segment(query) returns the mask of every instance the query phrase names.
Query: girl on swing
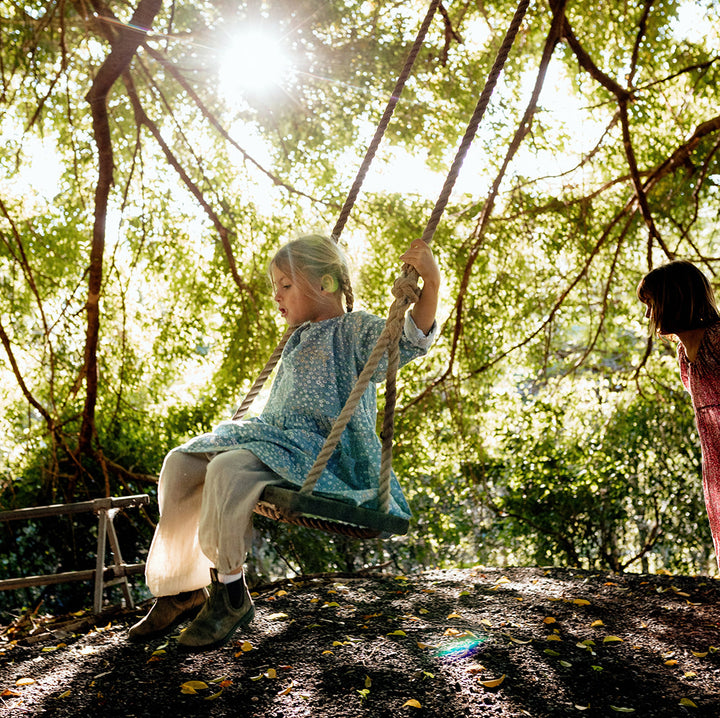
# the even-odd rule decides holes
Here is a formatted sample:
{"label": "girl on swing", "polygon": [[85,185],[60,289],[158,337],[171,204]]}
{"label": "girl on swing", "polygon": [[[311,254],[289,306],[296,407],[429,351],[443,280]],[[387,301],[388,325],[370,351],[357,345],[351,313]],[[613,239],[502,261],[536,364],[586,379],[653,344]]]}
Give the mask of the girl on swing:
{"label": "girl on swing", "polygon": [[647,274],[638,285],[637,296],[647,307],[646,316],[650,322],[651,330],[662,337],[670,335],[677,338],[677,355],[682,383],[691,396],[702,453],[702,472],[704,496],[717,560],[720,566],[720,317],[710,282],[701,271],[690,262],[679,260],[658,267]]}
{"label": "girl on swing", "polygon": [[[184,620],[196,616],[178,639],[185,650],[200,650],[224,645],[238,628],[250,622],[255,610],[244,579],[243,566],[252,530],[252,511],[266,485],[286,480],[301,486],[385,325],[383,319],[362,311],[352,311],[353,297],[347,264],[335,241],[314,234],[289,242],[278,251],[269,266],[279,312],[290,326],[298,326],[283,350],[282,359],[266,405],[258,418],[221,423],[212,433],[193,438],[167,455],[160,474],[158,493],[160,515],[146,563],[146,582],[156,599],[148,614],[128,630],[130,641],[146,641],[165,634]],[[371,383],[316,486],[318,492],[334,494],[372,509],[378,483],[381,447],[376,432],[376,388]],[[415,269],[423,281],[420,297],[407,314],[400,350],[401,365],[426,353],[434,339],[440,272],[429,246],[421,240],[414,240],[400,259]],[[397,479],[392,476],[390,513],[409,518],[409,509]],[[373,378],[376,383],[384,380],[385,368],[381,363]]]}

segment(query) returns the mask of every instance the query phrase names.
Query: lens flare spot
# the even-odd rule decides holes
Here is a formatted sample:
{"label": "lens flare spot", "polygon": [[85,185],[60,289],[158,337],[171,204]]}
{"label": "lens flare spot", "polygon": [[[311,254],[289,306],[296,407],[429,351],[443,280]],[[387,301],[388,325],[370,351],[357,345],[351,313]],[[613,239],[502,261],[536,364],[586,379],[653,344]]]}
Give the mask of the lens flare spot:
{"label": "lens flare spot", "polygon": [[435,653],[438,658],[449,660],[454,660],[472,657],[478,653],[487,639],[486,637],[466,636],[455,640],[444,645],[437,649]]}

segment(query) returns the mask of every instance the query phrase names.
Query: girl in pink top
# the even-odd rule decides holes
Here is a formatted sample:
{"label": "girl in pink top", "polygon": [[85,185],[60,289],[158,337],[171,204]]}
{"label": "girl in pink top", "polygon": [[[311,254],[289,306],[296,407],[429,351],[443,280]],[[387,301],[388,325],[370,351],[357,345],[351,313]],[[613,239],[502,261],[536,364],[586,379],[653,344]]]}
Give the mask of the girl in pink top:
{"label": "girl in pink top", "polygon": [[720,566],[720,318],[710,283],[701,271],[688,261],[674,261],[650,271],[638,285],[637,296],[647,307],[646,316],[650,321],[651,331],[661,336],[674,335],[678,340],[677,353],[682,381],[691,396],[702,450],[702,469],[704,496],[717,560]]}

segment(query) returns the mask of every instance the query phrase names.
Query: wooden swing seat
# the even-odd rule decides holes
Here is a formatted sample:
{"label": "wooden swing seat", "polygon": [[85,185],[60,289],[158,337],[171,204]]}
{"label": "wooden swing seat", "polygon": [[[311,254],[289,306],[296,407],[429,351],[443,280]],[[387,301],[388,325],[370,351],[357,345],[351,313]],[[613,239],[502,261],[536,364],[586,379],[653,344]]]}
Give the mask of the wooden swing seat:
{"label": "wooden swing seat", "polygon": [[356,538],[373,538],[389,534],[404,535],[408,532],[409,520],[383,512],[360,507],[334,498],[330,498],[314,493],[302,493],[294,485],[287,483],[266,486],[254,512],[270,519]]}

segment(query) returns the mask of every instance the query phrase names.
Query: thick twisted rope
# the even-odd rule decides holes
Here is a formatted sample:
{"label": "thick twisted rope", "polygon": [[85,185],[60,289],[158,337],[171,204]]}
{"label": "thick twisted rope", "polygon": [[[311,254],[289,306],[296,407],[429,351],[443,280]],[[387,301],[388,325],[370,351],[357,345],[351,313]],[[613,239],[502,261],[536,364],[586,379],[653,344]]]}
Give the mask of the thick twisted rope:
{"label": "thick twisted rope", "polygon": [[[312,492],[330,457],[334,451],[347,424],[352,417],[358,404],[369,384],[373,375],[386,351],[389,355],[389,364],[394,361],[396,374],[398,358],[389,347],[393,346],[398,347],[404,325],[406,308],[419,297],[417,284],[411,276],[397,279],[393,287],[393,293],[396,298],[390,308],[384,329],[381,333],[340,414],[336,420],[300,490],[303,494]],[[390,499],[390,466],[387,465],[387,479],[383,480],[382,472],[379,488],[378,498],[380,510],[387,512]]]}
{"label": "thick twisted rope", "polygon": [[426,243],[430,244],[440,219],[446,206],[466,155],[473,140],[510,51],[529,4],[530,0],[520,0],[519,4],[490,72],[487,80],[450,169],[447,177],[422,237]]}
{"label": "thick twisted rope", "polygon": [[[334,241],[337,242],[358,196],[360,189],[389,123],[424,41],[434,15],[441,0],[431,0],[428,10],[386,106],[385,110],[346,199],[331,235]],[[234,420],[242,418],[258,395],[280,358],[283,349],[295,327],[288,329],[248,393],[244,398],[232,418]]]}
{"label": "thick twisted rope", "polygon": [[389,123],[422,45],[432,20],[441,0],[432,0],[422,24],[394,88],[383,115],[365,155],[350,191],[333,230],[331,236],[337,242],[358,196],[360,189]]}
{"label": "thick twisted rope", "polygon": [[373,538],[380,535],[379,531],[354,525],[286,511],[261,500],[255,507],[255,512],[272,520],[323,531],[361,539]]}
{"label": "thick twisted rope", "polygon": [[[386,380],[386,401],[382,433],[382,450],[378,500],[380,510],[386,513],[389,508],[397,369],[399,365],[399,343],[404,323],[404,318],[407,307],[419,298],[417,283],[419,275],[413,267],[404,264],[401,275],[392,288],[396,298],[389,310],[385,326],[367,362],[323,446],[300,491],[304,493],[311,493],[325,468],[385,352],[389,353]],[[473,140],[510,51],[529,4],[529,0],[521,0],[512,20],[457,152],[437,201],[421,238],[427,245],[431,243],[465,158]],[[349,213],[349,208],[341,224],[339,219],[332,236],[337,239]]]}
{"label": "thick twisted rope", "polygon": [[[504,39],[455,157],[437,201],[421,239],[430,244],[450,196],[461,167],[476,133],[500,74],[506,61],[529,4],[529,0],[521,0]],[[389,497],[394,429],[397,363],[389,357],[399,357],[399,344],[400,334],[397,335],[397,345],[388,346],[389,358],[386,382],[386,398],[381,436],[382,442],[381,469],[379,481],[379,497]],[[417,286],[418,275],[415,269],[407,265],[403,265],[403,276]],[[381,498],[380,506],[390,505]]]}
{"label": "thick twisted rope", "polygon": [[259,393],[276,365],[288,340],[296,328],[295,326],[288,326],[279,343],[271,355],[263,369],[246,395],[238,408],[232,417],[232,420],[238,420],[244,416],[256,397]]}

